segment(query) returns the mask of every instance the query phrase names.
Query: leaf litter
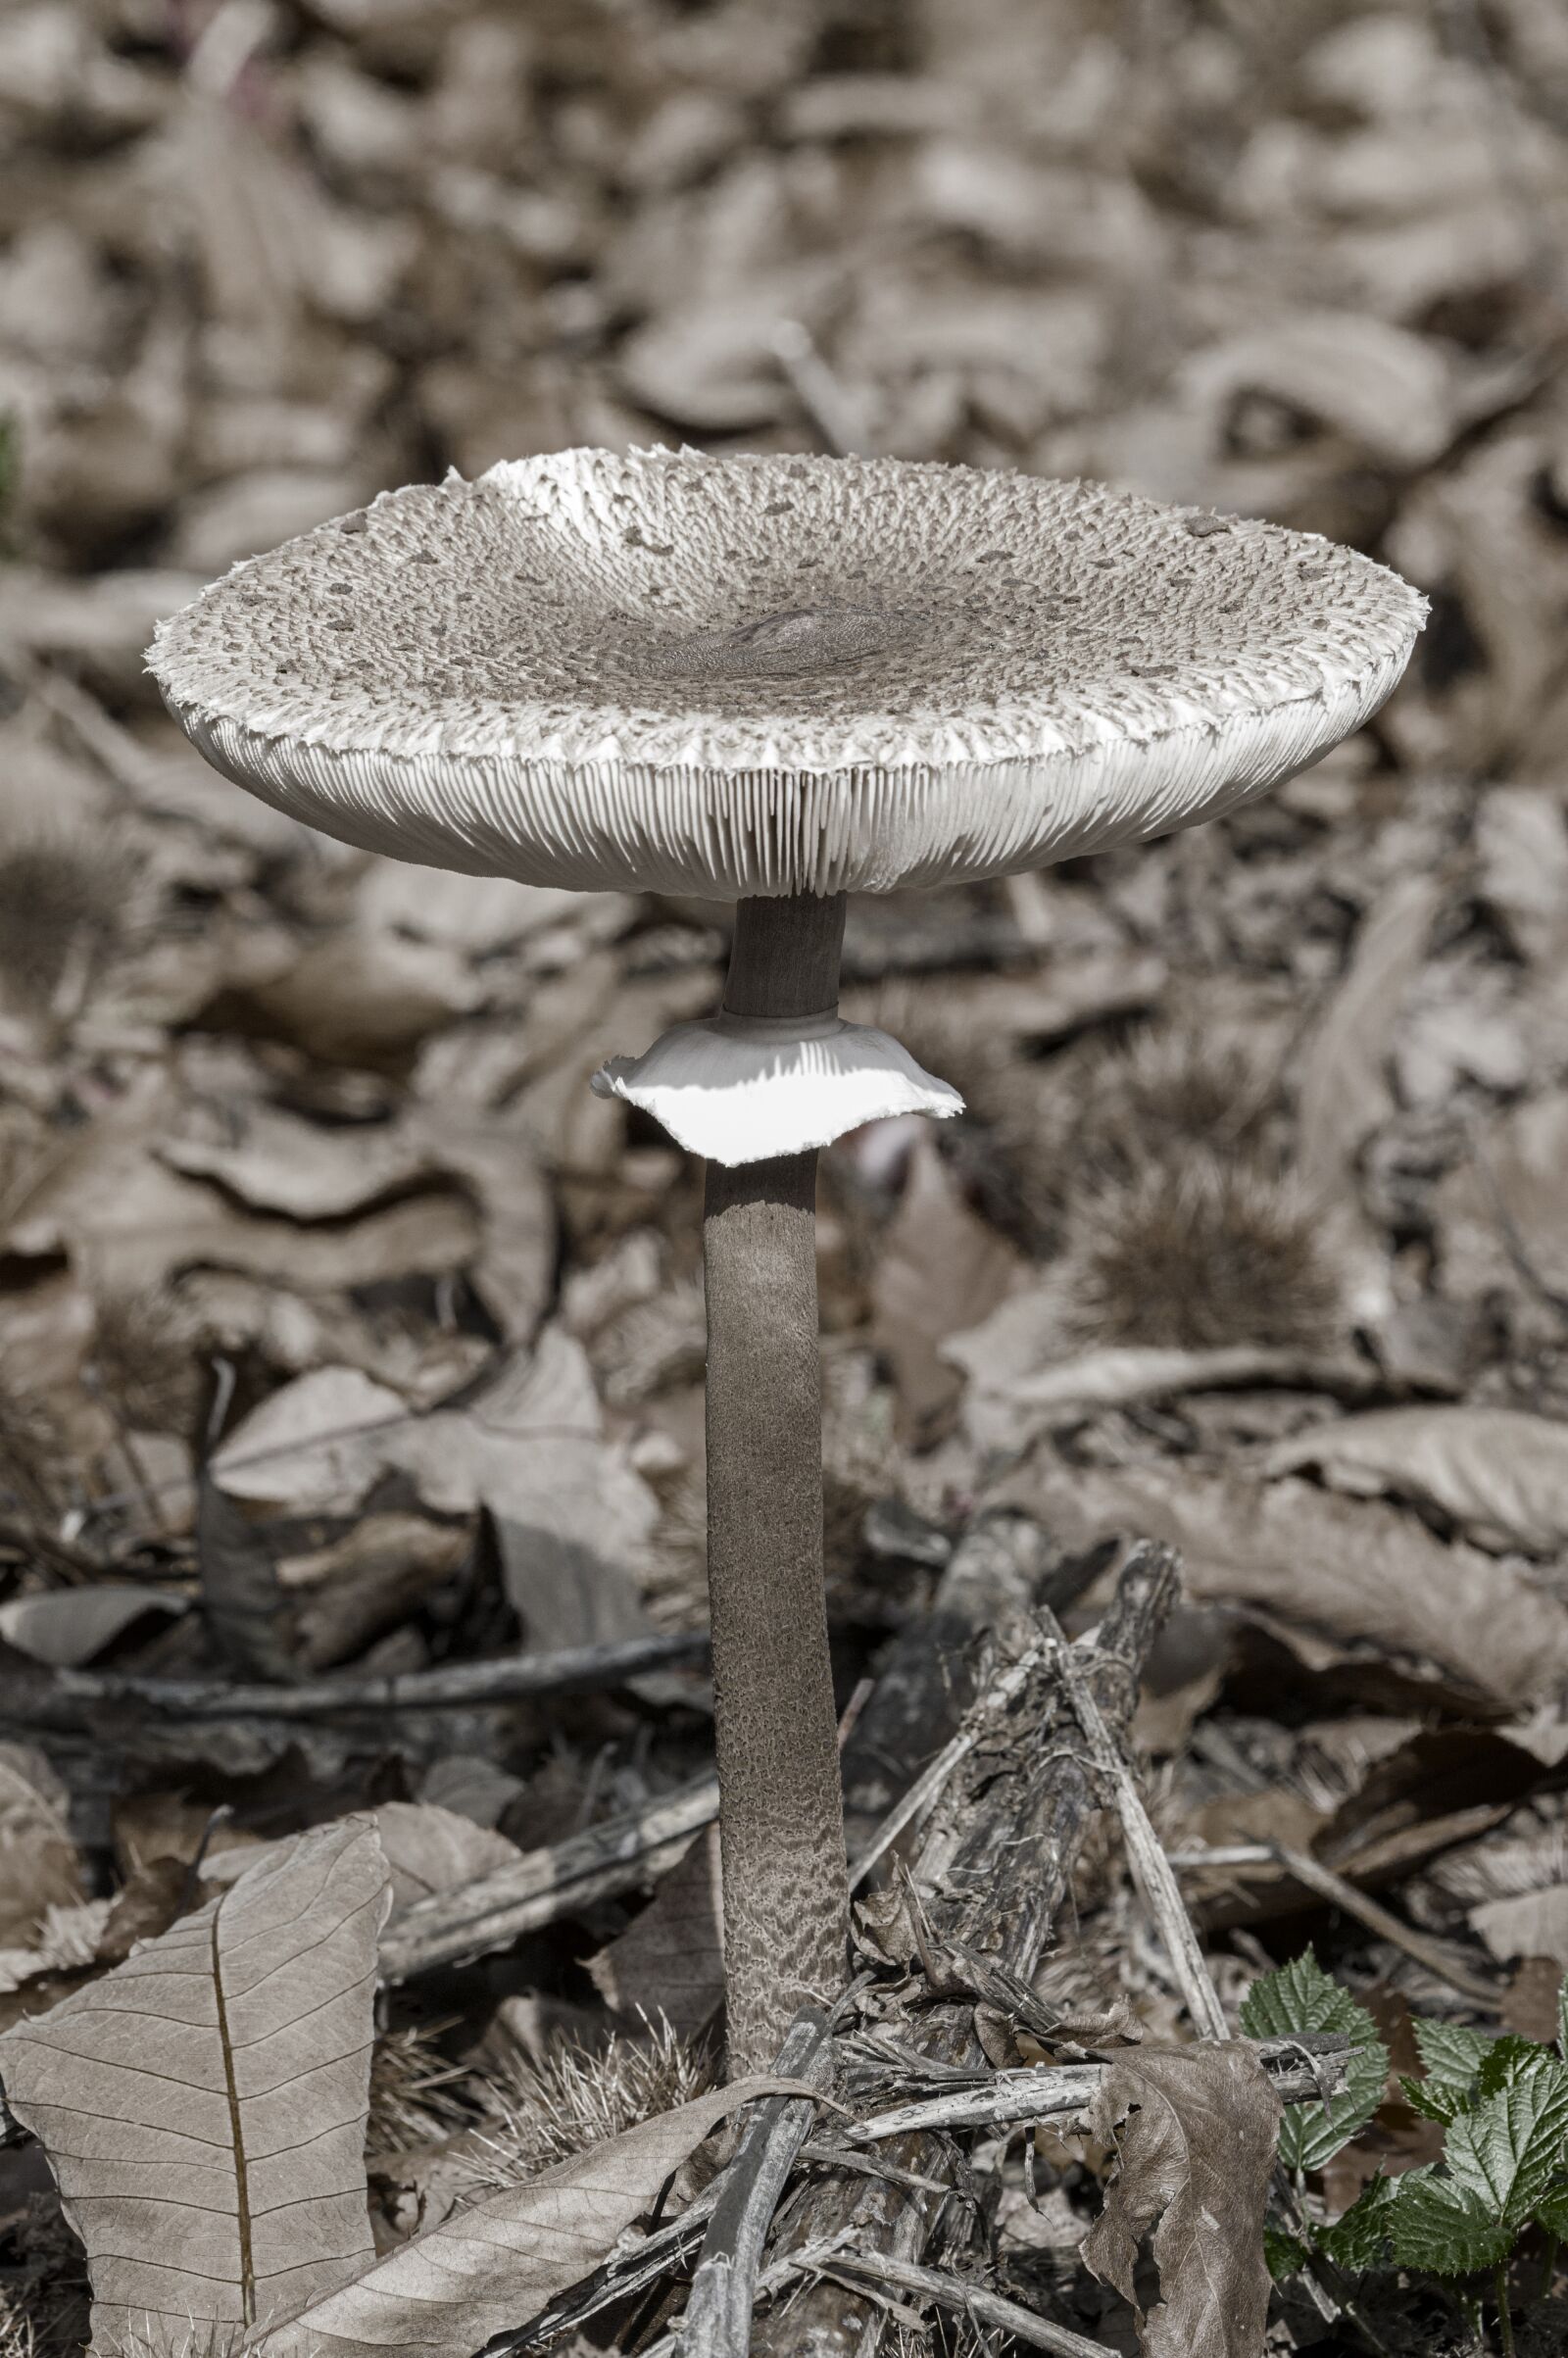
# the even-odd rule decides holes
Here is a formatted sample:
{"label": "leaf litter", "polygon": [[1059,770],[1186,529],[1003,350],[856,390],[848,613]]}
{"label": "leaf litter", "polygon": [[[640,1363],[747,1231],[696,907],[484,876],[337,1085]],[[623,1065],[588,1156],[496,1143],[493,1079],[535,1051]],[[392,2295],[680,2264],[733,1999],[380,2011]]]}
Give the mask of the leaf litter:
{"label": "leaf litter", "polygon": [[[1568,1958],[1568,1594],[1564,721],[1568,45],[1549,4],[1146,8],[995,0],[502,11],[468,0],[247,9],[36,0],[0,33],[0,2002],[17,2111],[40,2052],[237,1904],[332,1843],[383,1847],[400,1909],[434,1910],[526,1861],[529,1930],[390,1990],[358,2027],[381,2080],[368,2192],[360,2085],[331,2130],[344,2266],[392,2265],[483,2182],[631,2145],[533,2290],[563,2299],[648,2217],[718,2061],[717,1891],[709,1827],[681,1817],[709,1770],[709,1694],[690,1662],[588,1692],[466,1697],[469,1665],[699,1630],[705,1618],[698,1170],[583,1081],[597,1062],[713,1004],[725,912],[649,898],[537,893],[363,860],[213,784],[156,707],[140,660],[153,623],[234,561],[403,480],[576,441],[856,449],[1078,472],[1347,538],[1401,566],[1435,602],[1413,672],[1370,731],[1267,802],[1197,834],[1011,883],[851,911],[845,1008],[893,1030],[969,1103],[940,1139],[882,1124],[823,1155],[819,1210],[830,1597],[843,1703],[877,1680],[846,1741],[846,1780],[886,1806],[961,1733],[1017,1611],[1047,1601],[1077,1637],[1106,1613],[1128,1538],[1175,1544],[1188,1598],[1146,1661],[1147,1794],[1228,2012],[1313,1942],[1333,2016],[1539,2037]],[[917,1817],[866,1892],[867,2029],[906,2074],[932,2010],[968,2006],[988,2070],[1087,2051],[1046,2026],[1126,2008],[1096,2136],[964,2137],[964,2167],[997,2196],[927,2259],[1090,2337],[1260,2336],[1257,2171],[1215,2211],[1203,2096],[1178,2118],[1157,2074],[1248,2078],[1248,2059],[1203,2051],[1107,1820],[1085,1823],[1054,1940],[1022,1988],[941,1956],[901,1895]],[[1493,2090],[1438,2161],[1418,2109],[1351,2063],[1354,2116],[1288,2103],[1284,2146],[1324,2235],[1358,2187],[1418,2178],[1399,2232],[1418,2273],[1487,2194],[1508,2231],[1559,2128],[1544,2088]],[[24,2146],[0,2161],[0,2332],[50,2355],[80,2340],[81,2254]],[[309,1689],[325,1674],[398,1683],[384,1708],[186,1717],[89,1682]],[[1389,2351],[1469,2332],[1459,2294],[1428,2315],[1380,2276],[1365,2316]],[[1306,1850],[1378,1923],[1304,1889],[1279,1852]],[[960,2330],[888,2280],[909,2347]],[[528,2300],[478,2276],[459,2334]],[[505,2268],[541,2268],[548,2227],[515,2214]],[[111,2262],[97,2272],[105,2337],[124,2333],[129,2301]],[[1118,2294],[1083,2265],[1119,2215]],[[1378,2193],[1341,2249],[1388,2251]],[[353,2342],[373,2297],[360,2273],[333,2314]],[[90,2253],[98,2187],[64,2188]],[[1310,2336],[1288,2283],[1267,2332]],[[811,2296],[787,2270],[770,2297],[787,2318]],[[1010,1758],[990,1721],[967,1761]]]}

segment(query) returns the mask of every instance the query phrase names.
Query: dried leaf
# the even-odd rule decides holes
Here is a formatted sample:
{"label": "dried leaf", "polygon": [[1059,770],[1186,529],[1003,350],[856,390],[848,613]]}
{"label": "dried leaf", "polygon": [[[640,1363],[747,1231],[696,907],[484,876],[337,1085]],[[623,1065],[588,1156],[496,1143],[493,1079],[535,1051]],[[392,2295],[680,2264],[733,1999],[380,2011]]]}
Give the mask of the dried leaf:
{"label": "dried leaf", "polygon": [[944,1155],[931,1138],[921,1136],[912,1153],[902,1198],[884,1240],[871,1286],[873,1345],[890,1362],[897,1391],[901,1428],[911,1441],[928,1435],[961,1390],[960,1381],[938,1348],[951,1336],[988,1316],[1010,1291],[1022,1267],[1018,1253],[970,1210]]}
{"label": "dried leaf", "polygon": [[0,1638],[36,1660],[61,1668],[76,1668],[90,1663],[138,1622],[174,1617],[186,1610],[185,1598],[126,1584],[104,1584],[95,1586],[28,1595],[0,1604]]}
{"label": "dried leaf", "polygon": [[1115,2144],[1120,2167],[1083,2248],[1091,2270],[1137,2306],[1135,2271],[1140,2241],[1151,2229],[1162,2298],[1139,2323],[1145,2358],[1257,2358],[1266,2331],[1270,2280],[1262,2249],[1262,2229],[1281,2118],[1281,2103],[1252,2052],[1233,2044],[1176,2049],[1148,2046],[1114,2060],[1097,2099],[1092,2132]]}
{"label": "dried leaf", "polygon": [[198,1482],[196,1541],[204,1618],[215,1645],[228,1666],[243,1676],[287,1679],[294,1668],[290,1608],[279,1582],[276,1564],[262,1533],[248,1521],[240,1507],[219,1486],[206,1470]]}
{"label": "dried leaf", "polygon": [[1364,919],[1348,967],[1302,1054],[1298,1088],[1298,1165],[1306,1182],[1338,1197],[1353,1179],[1356,1156],[1369,1134],[1394,1108],[1386,1064],[1402,998],[1419,970],[1425,946],[1446,889],[1440,879],[1420,874],[1401,878]]}
{"label": "dried leaf", "polygon": [[1276,1444],[1265,1460],[1269,1473],[1291,1473],[1311,1466],[1336,1488],[1362,1498],[1384,1492],[1439,1510],[1482,1547],[1553,1555],[1568,1538],[1568,1424],[1505,1407],[1411,1406],[1357,1416],[1308,1430]]}
{"label": "dried leaf", "polygon": [[260,2343],[258,2358],[384,2358],[389,2351],[428,2358],[468,2358],[494,2335],[522,2324],[557,2294],[601,2264],[617,2240],[652,2206],[661,2188],[721,2118],[759,2095],[781,2091],[811,2094],[794,2084],[758,2077],[734,2083],[592,2147],[520,2186],[510,2187],[453,2216],[434,2230],[392,2253],[359,2280],[318,2301]]}
{"label": "dried leaf", "polygon": [[43,2144],[93,2274],[95,2342],[102,2348],[149,2337],[155,2321],[177,2342],[195,2327],[219,2332],[280,2318],[351,2282],[372,2257],[363,2172],[376,1937],[389,1897],[385,1863],[372,1826],[351,1818],[304,1837],[92,1986],[0,2039],[0,2070],[9,2102]]}
{"label": "dried leaf", "polygon": [[1240,1475],[1196,1472],[1187,1466],[1063,1467],[1041,1452],[1030,1469],[1000,1486],[997,1501],[1026,1504],[1070,1548],[1119,1533],[1159,1538],[1182,1550],[1186,1591],[1194,1600],[1232,1602],[1251,1609],[1302,1641],[1375,1646],[1387,1655],[1425,1658],[1461,1684],[1513,1705],[1553,1695],[1568,1670],[1568,1607],[1511,1567],[1459,1543],[1444,1544],[1409,1514],[1380,1502],[1344,1500],[1293,1477],[1262,1485]]}
{"label": "dried leaf", "polygon": [[679,2036],[696,2038],[710,2023],[723,1994],[722,1909],[717,1829],[712,1826],[695,1838],[676,1864],[662,1877],[651,1900],[624,1931],[588,1960],[588,1970],[605,2002],[623,2015],[663,2016]]}
{"label": "dried leaf", "polygon": [[27,1947],[47,1910],[80,1903],[83,1896],[82,1871],[68,1820],[68,1794],[43,1755],[22,1745],[0,1744],[0,1949]]}
{"label": "dried leaf", "polygon": [[[404,1909],[433,1895],[456,1890],[515,1862],[522,1854],[504,1835],[430,1801],[382,1803],[372,1814],[390,1881],[392,1899],[389,1921]],[[293,1849],[294,1837],[277,1842],[225,1851],[205,1861],[203,1873],[209,1883],[233,1884],[264,1859],[282,1859]]]}

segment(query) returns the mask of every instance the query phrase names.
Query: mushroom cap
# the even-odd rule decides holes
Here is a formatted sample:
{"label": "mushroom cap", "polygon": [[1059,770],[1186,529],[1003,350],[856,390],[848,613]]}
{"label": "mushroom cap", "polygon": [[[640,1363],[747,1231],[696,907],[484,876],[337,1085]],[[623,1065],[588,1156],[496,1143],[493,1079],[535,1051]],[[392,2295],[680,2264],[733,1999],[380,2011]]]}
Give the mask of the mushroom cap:
{"label": "mushroom cap", "polygon": [[1153,503],[1104,486],[882,459],[706,456],[659,449],[623,455],[580,449],[499,465],[477,479],[411,486],[238,565],[160,629],[149,662],[172,712],[214,766],[273,805],[345,842],[436,866],[570,888],[653,888],[719,897],[889,888],[998,876],[1205,819],[1305,766],[1376,711],[1398,679],[1422,621],[1425,602],[1389,569],[1312,535]]}

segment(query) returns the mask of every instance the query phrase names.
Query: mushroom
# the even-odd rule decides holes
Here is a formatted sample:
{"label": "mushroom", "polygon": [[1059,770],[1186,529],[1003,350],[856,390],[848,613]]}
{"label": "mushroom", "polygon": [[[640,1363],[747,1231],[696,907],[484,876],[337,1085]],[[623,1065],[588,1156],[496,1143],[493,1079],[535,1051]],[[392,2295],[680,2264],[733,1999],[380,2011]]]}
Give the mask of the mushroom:
{"label": "mushroom", "polygon": [[1212,817],[1311,762],[1377,710],[1398,679],[1422,620],[1423,601],[1391,571],[1320,539],[1078,484],[893,460],[706,456],[659,449],[621,456],[582,449],[497,466],[478,479],[404,489],[237,567],[161,629],[149,660],[174,716],[216,768],[269,802],[345,842],[431,865],[562,887],[665,890],[738,903],[722,1008],[595,1076],[707,1159],[709,1546],[731,2069],[765,2064],[802,1997],[831,1995],[847,1971],[848,1893],[821,1561],[820,1397],[813,1235],[815,1150],[856,1125],[897,1111],[956,1112],[961,1101],[887,1037],[836,1014],[846,893],[1000,877]]}

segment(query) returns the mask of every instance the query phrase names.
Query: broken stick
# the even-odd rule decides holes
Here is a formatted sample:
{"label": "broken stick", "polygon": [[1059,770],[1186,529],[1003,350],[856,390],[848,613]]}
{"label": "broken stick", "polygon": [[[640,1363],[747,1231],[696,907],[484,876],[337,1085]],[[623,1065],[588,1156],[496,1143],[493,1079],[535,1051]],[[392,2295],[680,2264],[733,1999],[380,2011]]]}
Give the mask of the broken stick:
{"label": "broken stick", "polygon": [[[1007,1974],[1028,1982],[1045,1950],[1086,1829],[1100,1805],[1102,1782],[1044,1648],[1025,1690],[1000,1711],[937,1803],[914,1871],[936,1943],[973,1953]],[[1114,1601],[1092,1644],[1075,1648],[1075,1662],[1112,1729],[1125,1728],[1135,1708],[1141,1666],[1178,1593],[1174,1554],[1165,1548],[1142,1543],[1127,1553]],[[860,2251],[896,2252],[901,2263],[915,2264],[936,2223],[942,2197],[918,2195],[895,2183],[829,2171],[798,2206],[785,2231],[780,2259],[852,2231]],[[808,2347],[815,2358],[853,2358],[872,2318],[872,2303],[845,2292],[842,2284],[808,2289],[787,2311],[760,2321],[752,2344],[759,2358],[795,2358]],[[974,2031],[971,2003],[937,2003],[921,2019],[917,2044],[929,2060],[983,2073],[987,2064]],[[951,2148],[928,2132],[910,2132],[886,2154],[898,2170],[952,2185]]]}

